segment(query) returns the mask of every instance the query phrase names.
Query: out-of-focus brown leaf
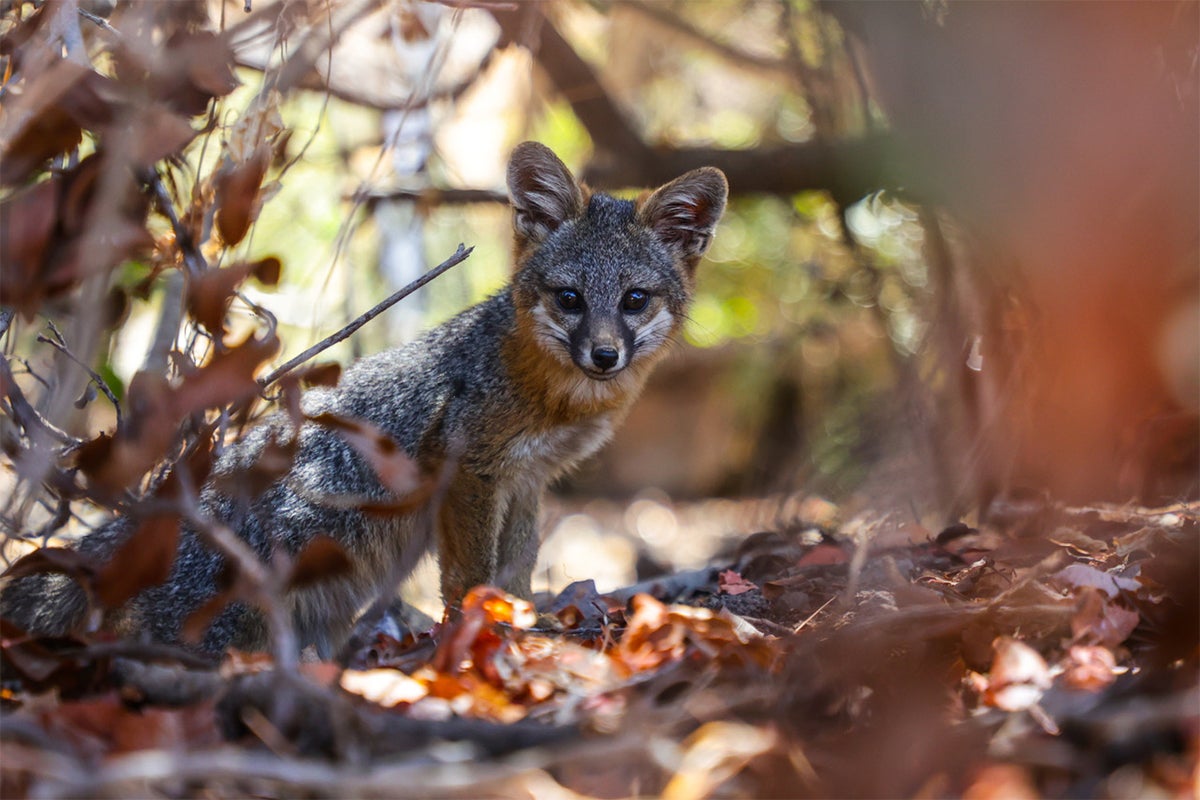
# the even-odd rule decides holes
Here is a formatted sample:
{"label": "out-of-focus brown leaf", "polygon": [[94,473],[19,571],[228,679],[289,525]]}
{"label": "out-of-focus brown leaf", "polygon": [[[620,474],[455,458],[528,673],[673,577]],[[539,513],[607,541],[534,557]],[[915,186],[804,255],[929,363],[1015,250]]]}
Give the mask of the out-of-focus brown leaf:
{"label": "out-of-focus brown leaf", "polygon": [[250,272],[253,277],[264,285],[272,286],[277,285],[281,277],[282,265],[280,259],[271,255],[250,264]]}
{"label": "out-of-focus brown leaf", "polygon": [[61,60],[29,81],[9,104],[0,126],[0,184],[13,185],[23,182],[51,158],[74,149],[80,143],[83,128],[96,129],[108,124],[113,117],[112,101],[103,96],[110,93],[108,79],[75,62]]}
{"label": "out-of-focus brown leaf", "polygon": [[260,187],[270,161],[271,148],[263,143],[244,161],[223,166],[215,178],[216,204],[217,208],[216,221],[217,228],[223,242],[228,245],[235,245],[244,238],[257,214]]}
{"label": "out-of-focus brown leaf", "polygon": [[149,94],[172,109],[189,116],[203,114],[212,98],[226,95],[240,84],[233,71],[234,61],[232,52],[224,38],[212,32],[197,30],[175,32],[159,47],[144,47],[142,42],[132,39],[119,43],[114,52],[114,66],[117,80],[124,85]]}
{"label": "out-of-focus brown leaf", "polygon": [[224,320],[228,307],[237,289],[246,278],[252,275],[265,284],[273,285],[278,282],[281,272],[281,265],[278,258],[271,256],[252,262],[239,262],[224,268],[207,271],[189,281],[185,301],[189,313],[195,320],[216,337],[222,337],[225,331]]}
{"label": "out-of-focus brown leaf", "polygon": [[130,156],[134,164],[143,168],[149,167],[160,160],[178,153],[193,139],[196,133],[186,119],[163,108],[153,106],[141,110],[119,135],[127,137]]}
{"label": "out-of-focus brown leaf", "polygon": [[307,366],[296,373],[302,383],[307,386],[314,387],[318,386],[333,387],[337,385],[341,374],[341,365],[336,362],[325,362]]}
{"label": "out-of-focus brown leaf", "polygon": [[162,499],[178,499],[183,488],[180,477],[186,475],[187,484],[192,492],[206,482],[213,464],[213,445],[211,437],[206,431],[203,435],[198,436],[193,449],[182,461],[173,465],[170,472],[155,492],[156,497]]}
{"label": "out-of-focus brown leaf", "polygon": [[219,592],[190,614],[183,622],[180,632],[180,640],[186,643],[195,644],[200,642],[214,619],[229,605],[237,600],[237,594],[235,590],[231,589]]}
{"label": "out-of-focus brown leaf", "polygon": [[[81,240],[90,209],[101,164],[100,155],[93,154],[68,171],[14,194],[0,204],[0,304],[15,306],[28,314],[36,310],[44,299],[63,293],[82,280],[85,265],[95,269],[100,257],[120,259],[153,243],[141,224],[145,204],[137,201],[125,210],[131,217],[120,219],[93,239],[87,252],[81,251]],[[96,252],[96,244],[105,248],[104,254]]]}
{"label": "out-of-focus brown leaf", "polygon": [[101,434],[78,449],[75,454],[75,462],[94,488],[110,493],[118,493],[132,485],[164,454],[178,423],[178,419],[171,411],[171,388],[164,377],[144,372],[135,374],[126,391],[127,427],[116,436]]}
{"label": "out-of-focus brown leaf", "polygon": [[58,181],[48,180],[22,190],[0,202],[0,304],[19,307],[29,303],[36,308],[36,298],[40,297],[38,274],[45,258],[57,217]]}
{"label": "out-of-focus brown leaf", "polygon": [[838,545],[830,543],[822,543],[815,546],[797,561],[796,566],[801,567],[847,563],[850,559],[843,549]]}
{"label": "out-of-focus brown leaf", "polygon": [[232,497],[253,498],[261,494],[290,469],[298,447],[298,440],[295,436],[281,440],[277,437],[273,437],[268,441],[252,464],[248,468],[215,476],[214,481],[218,489]]}
{"label": "out-of-focus brown leaf", "polygon": [[109,755],[139,751],[185,750],[215,746],[222,741],[217,729],[211,701],[188,706],[180,709],[144,708],[135,711],[128,708],[113,694],[103,697],[67,703],[41,713],[41,723],[48,732],[95,756]]}
{"label": "out-of-focus brown leaf", "polygon": [[189,280],[186,293],[185,302],[189,315],[216,338],[223,338],[225,331],[224,323],[226,311],[238,287],[247,277],[248,271],[245,264],[237,264],[226,268],[209,270]]}
{"label": "out-of-focus brown leaf", "polygon": [[1079,605],[1071,620],[1071,628],[1074,642],[1082,644],[1096,644],[1108,647],[1117,647],[1127,639],[1140,622],[1140,616],[1137,612],[1124,607],[1119,602],[1109,600],[1102,589],[1086,587],[1079,591]]}
{"label": "out-of-focus brown leaf", "polygon": [[1074,645],[1069,648],[1067,660],[1064,665],[1063,679],[1069,688],[1089,691],[1098,691],[1110,685],[1121,670],[1117,667],[1115,657],[1107,647]]}
{"label": "out-of-focus brown leaf", "polygon": [[1016,711],[1028,709],[1039,701],[1043,692],[1051,686],[1052,679],[1048,665],[1038,652],[1024,643],[1010,637],[999,637],[994,643],[995,656],[987,680],[984,702],[1006,711]]}
{"label": "out-of-focus brown leaf", "polygon": [[78,450],[75,457],[78,466],[95,488],[112,493],[120,492],[136,482],[166,454],[181,420],[196,412],[238,401],[257,392],[254,372],[261,363],[273,356],[279,345],[274,336],[261,339],[250,338],[235,347],[216,353],[208,364],[190,373],[174,388],[160,375],[140,372],[131,380],[126,396],[128,408],[126,428],[115,437],[101,435]]}
{"label": "out-of-focus brown leaf", "polygon": [[314,423],[336,430],[367,461],[383,486],[400,498],[413,494],[426,483],[418,466],[391,438],[369,422],[326,412],[308,417]]}
{"label": "out-of-focus brown leaf", "polygon": [[221,352],[216,353],[210,361],[200,369],[186,376],[174,393],[174,411],[181,417],[208,408],[214,408],[243,399],[258,392],[258,386],[253,375],[260,365],[274,356],[279,349],[279,341],[274,335],[260,339],[249,337],[241,343]]}
{"label": "out-of-focus brown leaf", "polygon": [[134,532],[117,550],[98,574],[94,583],[95,596],[98,602],[107,609],[118,608],[146,588],[160,584],[168,578],[177,555],[179,538],[179,518],[172,516],[158,516],[143,520]]}
{"label": "out-of-focus brown leaf", "polygon": [[330,537],[319,535],[310,541],[295,558],[287,582],[287,588],[291,590],[304,588],[322,581],[348,574],[353,568],[353,564],[343,547]]}

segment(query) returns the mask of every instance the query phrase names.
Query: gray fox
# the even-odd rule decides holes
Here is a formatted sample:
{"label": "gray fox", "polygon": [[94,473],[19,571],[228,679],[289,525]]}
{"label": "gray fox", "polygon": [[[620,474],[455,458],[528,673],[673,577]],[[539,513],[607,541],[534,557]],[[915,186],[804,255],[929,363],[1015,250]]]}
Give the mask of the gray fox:
{"label": "gray fox", "polygon": [[[613,433],[686,316],[696,267],[724,210],[729,186],[717,168],[696,169],[633,201],[590,192],[545,145],[527,141],[513,151],[506,175],[513,208],[515,272],[510,286],[405,346],[361,359],[350,367],[334,389],[310,388],[301,403],[308,418],[327,414],[367,421],[392,438],[425,471],[449,470],[433,519],[419,511],[367,513],[363,503],[386,504],[391,496],[367,462],[336,429],[309,421],[300,425],[291,469],[253,498],[235,490],[238,474],[254,464],[270,445],[288,443],[296,434],[290,415],[277,411],[224,451],[199,496],[200,512],[229,526],[265,560],[277,549],[294,554],[320,534],[328,535],[344,548],[352,565],[346,574],[287,594],[299,643],[328,658],[348,635],[358,612],[434,547],[438,553],[443,601],[453,608],[474,585],[491,583],[527,598],[539,543],[537,524],[540,499],[548,483],[599,448]],[[224,560],[183,523],[177,559],[167,580],[138,594],[117,616],[116,629],[168,642],[178,640],[184,620],[219,593]],[[0,614],[31,633],[61,634],[78,626],[88,610],[84,592],[66,576],[40,574],[12,580],[0,596]],[[258,609],[233,602],[215,617],[199,645],[205,651],[264,648],[267,626]],[[131,534],[134,525],[123,516],[83,538],[78,549],[101,561]]]}

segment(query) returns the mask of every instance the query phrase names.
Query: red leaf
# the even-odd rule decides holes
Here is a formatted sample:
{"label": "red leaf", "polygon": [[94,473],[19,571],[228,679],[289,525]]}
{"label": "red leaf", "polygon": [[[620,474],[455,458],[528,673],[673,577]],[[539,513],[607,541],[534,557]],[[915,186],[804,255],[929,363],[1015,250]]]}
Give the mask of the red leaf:
{"label": "red leaf", "polygon": [[740,574],[733,570],[725,570],[718,575],[718,587],[720,592],[731,595],[738,595],[760,589],[757,585],[743,578]]}

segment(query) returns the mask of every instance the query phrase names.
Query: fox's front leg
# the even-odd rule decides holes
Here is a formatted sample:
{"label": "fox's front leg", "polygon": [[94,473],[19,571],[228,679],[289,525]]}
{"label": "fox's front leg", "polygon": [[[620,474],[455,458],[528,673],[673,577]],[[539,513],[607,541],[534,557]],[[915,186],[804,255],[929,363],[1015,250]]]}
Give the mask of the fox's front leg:
{"label": "fox's front leg", "polygon": [[438,552],[441,574],[441,585],[443,600],[448,607],[457,608],[468,590],[477,585],[494,583],[496,579],[498,541],[501,524],[495,494],[494,482],[468,473],[460,473],[451,484],[439,514],[438,535]]}
{"label": "fox's front leg", "polygon": [[527,599],[532,599],[531,576],[535,567],[539,548],[538,521],[540,498],[540,492],[523,492],[514,496],[509,504],[499,536],[497,564],[497,579],[503,589],[511,594]]}

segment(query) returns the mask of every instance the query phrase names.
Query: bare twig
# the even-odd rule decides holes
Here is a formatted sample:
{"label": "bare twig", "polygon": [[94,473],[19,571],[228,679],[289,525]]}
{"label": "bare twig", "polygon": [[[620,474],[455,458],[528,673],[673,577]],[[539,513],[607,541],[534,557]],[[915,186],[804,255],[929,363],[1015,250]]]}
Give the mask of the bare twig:
{"label": "bare twig", "polygon": [[396,292],[374,307],[361,315],[345,327],[294,357],[259,381],[260,388],[265,388],[296,367],[332,346],[346,339],[367,323],[407,296],[463,261],[473,252],[473,247],[468,248],[461,243],[455,253],[436,267]]}
{"label": "bare twig", "polygon": [[81,441],[62,430],[43,417],[27,400],[16,381],[6,357],[0,354],[0,389],[8,397],[14,419],[32,437],[37,430],[65,445],[77,446]]}
{"label": "bare twig", "polygon": [[119,40],[123,38],[122,33],[115,28],[104,18],[90,11],[81,8],[76,10],[80,16],[88,20],[103,30],[117,38]]}
{"label": "bare twig", "polygon": [[99,391],[103,393],[113,406],[115,412],[117,429],[123,430],[123,422],[120,404],[115,394],[101,375],[96,372],[71,352],[67,346],[61,333],[50,321],[49,325],[54,334],[54,338],[48,337],[41,334],[37,335],[37,342],[48,344],[87,372]]}
{"label": "bare twig", "polygon": [[671,11],[671,6],[640,0],[626,0],[620,4],[620,8],[634,10],[649,19],[669,29],[685,36],[703,48],[727,60],[732,66],[757,71],[764,71],[790,78],[794,76],[788,63],[782,59],[764,56],[749,52],[717,39]]}
{"label": "bare twig", "polygon": [[[491,190],[458,188],[445,189],[430,188],[419,190],[403,189],[378,193],[370,193],[363,196],[368,208],[380,202],[400,200],[415,202],[420,205],[428,206],[459,205],[482,203],[493,204],[509,204],[509,199],[506,193]],[[343,199],[353,200],[352,196]]]}

